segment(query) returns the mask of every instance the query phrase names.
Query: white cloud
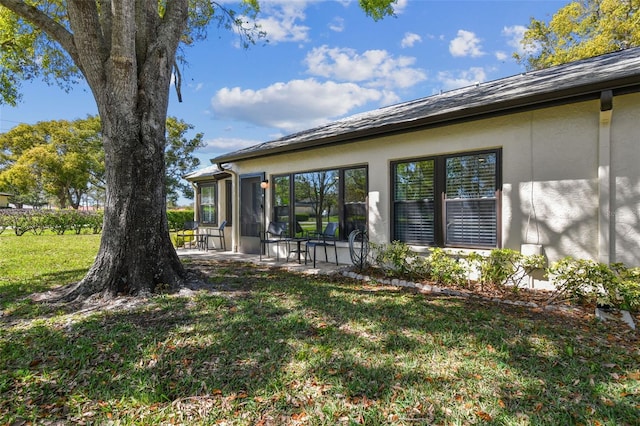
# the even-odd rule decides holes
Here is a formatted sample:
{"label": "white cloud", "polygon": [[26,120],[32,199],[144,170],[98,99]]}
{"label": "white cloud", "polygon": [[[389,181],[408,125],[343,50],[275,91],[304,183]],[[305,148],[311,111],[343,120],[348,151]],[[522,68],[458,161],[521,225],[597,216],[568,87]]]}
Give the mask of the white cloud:
{"label": "white cloud", "polygon": [[308,41],[310,27],[301,24],[306,18],[304,11],[308,2],[302,1],[272,0],[260,1],[261,9],[261,16],[266,16],[263,18],[258,18],[256,22],[260,27],[261,31],[266,31],[266,37],[270,43],[287,42],[301,42]]}
{"label": "white cloud", "polygon": [[408,5],[409,0],[397,0],[395,4],[392,5],[395,13],[398,14],[402,14]]}
{"label": "white cloud", "polygon": [[502,51],[496,51],[495,54],[496,59],[499,61],[505,61],[509,56],[508,54]]}
{"label": "white cloud", "polygon": [[258,144],[264,141],[235,138],[228,138],[220,137],[222,138],[217,138],[205,140],[205,147],[199,149],[198,152],[203,154],[212,153],[217,153],[234,151]]}
{"label": "white cloud", "polygon": [[260,90],[242,89],[238,87],[220,89],[211,100],[214,113],[221,117],[249,122],[257,125],[278,128],[290,132],[297,131],[320,125],[345,114],[372,101],[389,101],[389,94],[378,90],[365,88],[353,83],[318,82],[314,78],[304,80],[295,80],[285,83],[276,83]]}
{"label": "white cloud", "polygon": [[420,35],[414,33],[406,32],[401,42],[401,47],[403,48],[412,47],[418,42],[422,42],[422,39]]}
{"label": "white cloud", "polygon": [[346,48],[330,48],[326,45],[310,50],[305,59],[309,74],[337,80],[362,83],[369,87],[383,87],[389,89],[410,87],[426,79],[426,74],[422,69],[412,67],[416,61],[415,57],[401,56],[396,58],[385,50],[369,50],[359,55],[354,49]]}
{"label": "white cloud", "polygon": [[507,44],[515,49],[515,52],[521,55],[535,52],[538,48],[527,48],[525,49],[521,42],[527,29],[525,26],[519,25],[515,25],[508,27],[504,27],[502,31],[502,35],[507,38]]}
{"label": "white cloud", "polygon": [[484,55],[480,43],[481,40],[472,32],[464,30],[459,30],[457,33],[457,37],[450,42],[449,47],[450,54],[455,57],[465,57],[469,56],[474,57],[479,57]]}
{"label": "white cloud", "polygon": [[456,72],[447,71],[439,72],[437,78],[442,84],[442,88],[445,90],[450,90],[471,85],[485,81],[487,77],[484,69],[480,67],[472,67],[469,69]]}
{"label": "white cloud", "polygon": [[343,18],[341,17],[336,17],[332,19],[332,20],[329,24],[329,29],[335,32],[341,32],[344,30],[345,26],[345,22]]}

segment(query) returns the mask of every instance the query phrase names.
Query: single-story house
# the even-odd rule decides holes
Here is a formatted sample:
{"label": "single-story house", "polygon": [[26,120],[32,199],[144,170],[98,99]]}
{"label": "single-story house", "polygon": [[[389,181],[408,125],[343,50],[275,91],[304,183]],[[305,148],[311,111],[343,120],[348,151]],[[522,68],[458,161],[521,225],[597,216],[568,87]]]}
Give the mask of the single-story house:
{"label": "single-story house", "polygon": [[436,246],[456,251],[507,248],[545,254],[550,262],[569,256],[608,263],[622,262],[630,266],[640,266],[640,48],[633,48],[542,70],[529,72],[374,110],[213,158],[212,166],[187,176],[196,188],[196,218],[205,226],[214,226],[226,219],[231,249],[248,254],[260,252],[259,234],[271,220],[288,223],[290,229],[322,229],[329,222],[339,222],[339,262],[350,263],[347,239],[352,229],[366,229],[373,243],[405,242],[418,251]]}
{"label": "single-story house", "polygon": [[0,208],[9,208],[9,197],[13,196],[12,195],[12,194],[0,192]]}

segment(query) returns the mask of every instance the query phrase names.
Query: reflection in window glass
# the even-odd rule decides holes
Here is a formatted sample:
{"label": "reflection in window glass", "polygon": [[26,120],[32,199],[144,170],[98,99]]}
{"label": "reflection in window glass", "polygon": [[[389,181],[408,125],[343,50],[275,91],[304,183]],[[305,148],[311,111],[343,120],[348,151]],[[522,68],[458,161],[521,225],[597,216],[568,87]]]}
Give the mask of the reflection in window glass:
{"label": "reflection in window glass", "polygon": [[275,211],[274,220],[280,222],[289,223],[290,207],[290,176],[279,176],[273,178],[274,208]]}
{"label": "reflection in window glass", "polygon": [[344,171],[344,214],[345,218],[344,235],[347,236],[354,230],[366,231],[367,209],[366,203],[367,191],[367,169],[363,167],[362,168],[348,169]]}
{"label": "reflection in window glass", "polygon": [[455,198],[481,198],[494,197],[496,185],[496,153],[482,153],[484,154],[468,155],[446,158],[446,191],[448,199]]}
{"label": "reflection in window glass", "polygon": [[200,222],[208,224],[217,224],[216,206],[217,204],[217,192],[216,190],[217,186],[215,183],[213,184],[204,185],[200,187]]}
{"label": "reflection in window glass", "polygon": [[[273,199],[273,216],[277,220],[287,223],[290,229],[295,229],[290,234],[300,235],[304,232],[310,232],[323,231],[329,222],[336,222],[340,224],[341,238],[345,239],[353,229],[366,229],[367,167],[358,167],[351,169],[340,169],[311,171],[283,176],[276,176],[272,178],[274,182]],[[290,193],[292,180],[294,194]],[[289,201],[293,200],[293,207]]]}
{"label": "reflection in window glass", "polygon": [[338,213],[337,195],[338,185],[338,174],[337,170],[328,170],[323,171],[295,174],[295,209],[296,219],[305,231],[322,231],[328,222],[339,222]]}

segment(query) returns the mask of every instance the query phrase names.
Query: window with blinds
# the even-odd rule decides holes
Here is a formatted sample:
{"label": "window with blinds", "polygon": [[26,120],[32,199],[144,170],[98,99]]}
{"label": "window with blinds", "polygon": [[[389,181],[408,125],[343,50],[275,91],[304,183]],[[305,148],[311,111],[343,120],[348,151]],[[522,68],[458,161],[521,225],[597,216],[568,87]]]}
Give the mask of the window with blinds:
{"label": "window with blinds", "polygon": [[495,152],[458,156],[445,158],[446,166],[444,211],[445,221],[445,245],[481,247],[497,247],[497,199],[496,195],[497,181],[496,165],[497,156]]}
{"label": "window with blinds", "polygon": [[434,178],[435,178],[434,160],[417,161],[398,163],[394,165],[394,239],[409,243],[431,245],[435,242]]}
{"label": "window with blinds", "polygon": [[397,240],[412,244],[461,247],[493,248],[498,246],[499,223],[498,198],[500,184],[499,179],[499,150],[439,156],[425,159],[397,162],[392,164],[393,194],[393,230],[392,240]]}

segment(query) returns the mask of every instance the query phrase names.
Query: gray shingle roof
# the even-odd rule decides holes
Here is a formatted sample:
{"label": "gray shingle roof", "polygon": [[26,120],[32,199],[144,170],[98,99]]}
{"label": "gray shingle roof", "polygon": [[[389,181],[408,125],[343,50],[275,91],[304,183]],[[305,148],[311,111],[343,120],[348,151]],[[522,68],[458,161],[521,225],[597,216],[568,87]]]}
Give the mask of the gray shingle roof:
{"label": "gray shingle roof", "polygon": [[208,180],[213,177],[223,177],[229,174],[223,170],[221,170],[218,166],[214,164],[207,167],[196,170],[184,176],[185,179],[194,182],[200,180]]}
{"label": "gray shingle roof", "polygon": [[603,90],[627,90],[640,91],[640,48],[634,48],[541,70],[534,71],[459,89],[354,115],[328,124],[219,156],[210,160],[216,165],[246,159],[315,147],[335,143],[339,143],[432,125],[454,120],[467,119],[487,114],[504,113],[522,108],[583,97],[598,98]]}

